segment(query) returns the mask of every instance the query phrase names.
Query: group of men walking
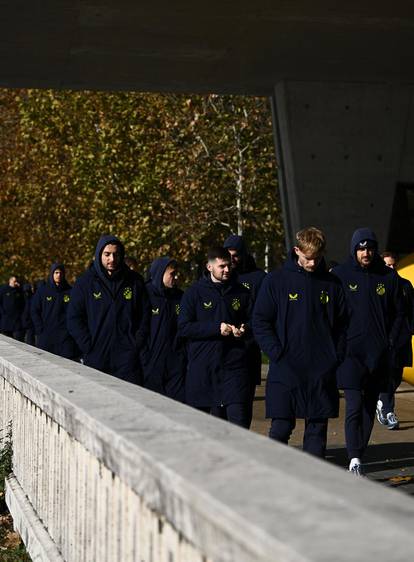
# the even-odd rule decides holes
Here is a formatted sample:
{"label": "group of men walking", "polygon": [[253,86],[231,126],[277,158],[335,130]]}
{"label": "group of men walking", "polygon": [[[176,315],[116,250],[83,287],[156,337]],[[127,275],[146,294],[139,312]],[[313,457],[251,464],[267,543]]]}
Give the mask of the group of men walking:
{"label": "group of men walking", "polygon": [[[204,275],[183,293],[177,286],[177,261],[168,257],[158,258],[152,263],[148,282],[126,264],[124,245],[115,236],[104,236],[98,241],[93,262],[72,288],[66,282],[64,264],[53,264],[47,283],[33,296],[30,309],[38,347],[74,360],[132,383],[138,384],[246,428],[250,428],[255,387],[261,380],[261,350],[269,357],[270,365],[266,388],[266,417],[271,418],[270,437],[287,444],[298,417],[305,420],[303,450],[320,457],[326,456],[328,418],[339,416],[339,388],[344,390],[346,405],[345,433],[351,473],[361,475],[363,455],[369,440],[376,413],[381,424],[396,427],[392,401],[394,392],[401,379],[402,368],[412,362],[411,345],[413,297],[411,284],[402,280],[390,264],[386,265],[379,255],[376,236],[369,228],[358,229],[352,236],[349,260],[328,272],[324,259],[326,241],[322,230],[310,227],[297,232],[296,241],[283,267],[268,274],[257,268],[241,237],[232,235],[222,245],[209,249]],[[0,320],[3,333],[17,337],[3,319],[8,317],[13,289],[10,285],[0,291]]]}

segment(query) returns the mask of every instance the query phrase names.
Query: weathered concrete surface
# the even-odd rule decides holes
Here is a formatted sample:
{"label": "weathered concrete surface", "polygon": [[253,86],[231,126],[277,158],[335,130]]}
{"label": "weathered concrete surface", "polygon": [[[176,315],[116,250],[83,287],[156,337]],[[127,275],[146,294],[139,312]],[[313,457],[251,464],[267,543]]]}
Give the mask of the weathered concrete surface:
{"label": "weathered concrete surface", "polygon": [[22,1],[4,1],[0,2],[2,16],[0,22],[0,85],[7,87],[38,87],[115,90],[219,92],[270,95],[274,84],[284,79],[371,81],[412,81],[414,74],[414,8],[410,2],[377,0],[338,2],[319,0],[310,3],[303,0],[282,1],[212,0],[207,4],[185,0],[174,2],[167,0],[148,2],[104,0],[45,0],[41,3]]}
{"label": "weathered concrete surface", "polygon": [[[0,373],[8,390],[3,394],[2,413],[7,410],[7,403],[13,403],[14,423],[15,475],[27,494],[23,480],[31,478],[35,483],[40,468],[43,486],[47,475],[36,463],[45,450],[49,450],[45,427],[50,427],[56,443],[62,438],[72,447],[66,454],[79,449],[78,458],[91,458],[98,468],[95,480],[98,492],[101,484],[99,470],[103,471],[109,504],[102,500],[89,512],[76,487],[77,504],[82,503],[84,516],[92,518],[116,504],[121,518],[125,512],[114,501],[110,486],[116,486],[117,497],[131,490],[143,504],[210,561],[344,561],[388,559],[395,561],[411,561],[414,544],[411,521],[414,514],[414,504],[409,497],[368,481],[355,479],[333,466],[305,455],[291,447],[280,445],[147,391],[85,367],[1,337],[0,342]],[[19,474],[19,454],[31,459],[32,474]],[[23,432],[19,430],[19,419],[31,420],[35,419],[33,435],[27,422]],[[70,528],[76,518],[69,515],[61,519]],[[30,443],[35,438],[37,454],[30,453]],[[28,481],[26,486],[38,494],[40,490]],[[43,520],[46,527],[55,523]],[[60,432],[53,429],[55,424],[59,424]],[[41,427],[43,439],[37,438]],[[91,539],[83,533],[84,540]]]}
{"label": "weathered concrete surface", "polygon": [[13,517],[14,528],[18,531],[30,555],[32,562],[65,562],[40,520],[14,476],[10,476],[6,481],[6,502]]}

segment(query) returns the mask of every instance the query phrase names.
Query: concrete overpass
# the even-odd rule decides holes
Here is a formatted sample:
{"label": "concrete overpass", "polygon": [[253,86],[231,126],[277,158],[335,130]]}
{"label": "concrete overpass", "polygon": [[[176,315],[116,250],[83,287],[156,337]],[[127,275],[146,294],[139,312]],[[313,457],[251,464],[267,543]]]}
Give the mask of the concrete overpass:
{"label": "concrete overpass", "polygon": [[410,239],[413,232],[414,138],[413,92],[414,70],[414,6],[405,1],[364,0],[335,3],[329,0],[316,0],[311,3],[300,0],[246,1],[212,0],[207,4],[191,1],[170,1],[58,0],[5,2],[1,0],[0,85],[7,87],[34,87],[203,93],[210,92],[271,96],[273,100],[276,143],[280,166],[280,180],[288,239],[297,228],[310,222],[325,227],[330,238],[331,254],[341,258],[345,254],[350,231],[355,227],[369,224],[379,233],[382,245],[391,244],[405,251],[413,250]]}

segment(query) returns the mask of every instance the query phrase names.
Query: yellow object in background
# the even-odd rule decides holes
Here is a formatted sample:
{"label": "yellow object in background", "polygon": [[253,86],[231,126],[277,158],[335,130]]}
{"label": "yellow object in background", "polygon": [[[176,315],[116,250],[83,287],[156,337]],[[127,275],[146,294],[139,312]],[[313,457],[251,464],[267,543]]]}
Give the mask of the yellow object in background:
{"label": "yellow object in background", "polygon": [[[397,269],[400,276],[404,278],[409,280],[414,286],[414,254],[410,254],[400,261]],[[403,380],[413,385],[414,385],[414,366],[404,368],[403,375]],[[414,336],[412,339],[413,353],[414,355]]]}

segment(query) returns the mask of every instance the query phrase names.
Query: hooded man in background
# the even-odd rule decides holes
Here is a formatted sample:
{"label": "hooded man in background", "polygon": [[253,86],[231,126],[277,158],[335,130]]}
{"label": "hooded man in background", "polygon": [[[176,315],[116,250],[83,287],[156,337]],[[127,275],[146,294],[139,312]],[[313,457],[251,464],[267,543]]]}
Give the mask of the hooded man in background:
{"label": "hooded man in background", "polygon": [[55,263],[51,266],[49,276],[47,282],[38,289],[31,300],[31,317],[36,336],[36,343],[39,348],[72,360],[79,359],[80,353],[78,348],[74,340],[68,331],[66,323],[66,316],[71,294],[71,287],[67,281],[65,275],[65,266],[61,263]]}
{"label": "hooded man in background", "polygon": [[1,322],[0,329],[2,334],[11,337],[20,341],[24,341],[25,331],[23,324],[23,317],[25,306],[25,301],[19,278],[15,275],[11,275],[9,279],[8,285],[4,286],[0,292],[0,316]]}
{"label": "hooded man in background", "polygon": [[[243,237],[238,235],[230,235],[225,241],[223,246],[228,250],[231,256],[233,272],[236,277],[237,281],[247,288],[250,292],[254,303],[257,297],[261,284],[266,276],[266,272],[256,266],[256,262],[251,254],[249,254]],[[261,372],[262,358],[260,348],[254,338],[250,338],[247,358],[250,377],[252,383],[251,392],[251,399],[252,409],[250,415],[252,419],[253,411],[253,404],[256,385],[261,385]]]}
{"label": "hooded man in background", "polygon": [[404,304],[402,298],[401,284],[395,271],[385,265],[377,252],[378,245],[375,233],[370,228],[360,228],[355,231],[352,237],[350,248],[350,257],[346,262],[333,269],[333,273],[341,282],[346,297],[348,319],[346,357],[337,374],[339,388],[344,389],[346,405],[345,433],[349,462],[349,469],[356,477],[362,474],[362,458],[369,441],[374,421],[378,396],[381,391],[386,391],[389,385],[389,376],[395,354],[395,345],[405,318]]}
{"label": "hooded man in background", "polygon": [[153,261],[150,268],[150,280],[145,284],[151,304],[151,316],[150,333],[147,344],[141,354],[143,365],[145,387],[179,401],[184,401],[186,360],[184,342],[177,336],[177,320],[180,309],[180,303],[184,292],[177,287],[177,262],[169,257],[162,257]]}
{"label": "hooded man in background", "polygon": [[96,247],[94,261],[87,270],[75,283],[72,292],[67,315],[67,328],[81,350],[84,364],[135,384],[142,384],[142,371],[140,357],[140,352],[148,336],[150,307],[148,296],[143,282],[139,275],[124,264],[124,246],[116,236],[106,235],[101,237]]}

